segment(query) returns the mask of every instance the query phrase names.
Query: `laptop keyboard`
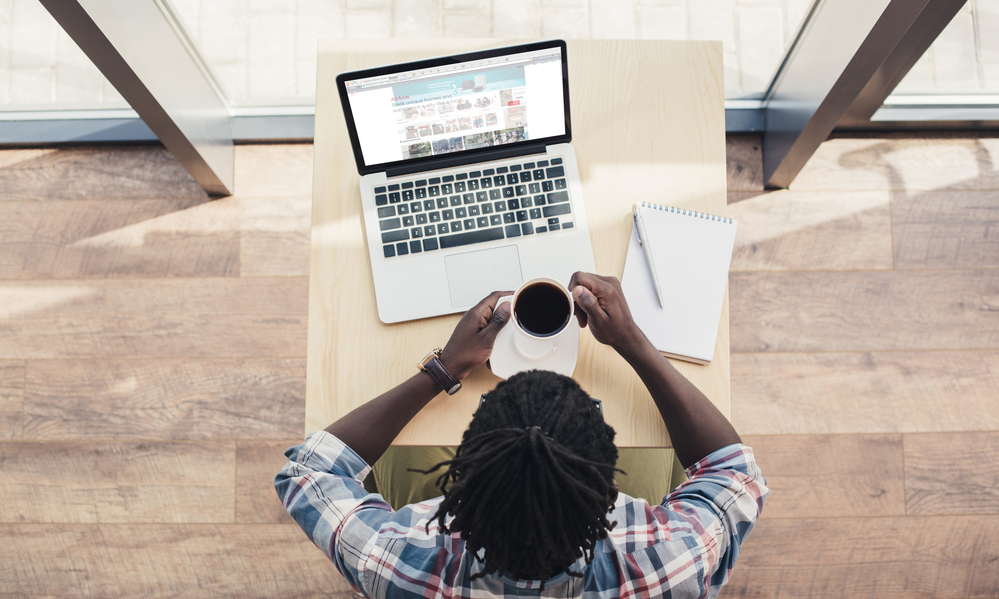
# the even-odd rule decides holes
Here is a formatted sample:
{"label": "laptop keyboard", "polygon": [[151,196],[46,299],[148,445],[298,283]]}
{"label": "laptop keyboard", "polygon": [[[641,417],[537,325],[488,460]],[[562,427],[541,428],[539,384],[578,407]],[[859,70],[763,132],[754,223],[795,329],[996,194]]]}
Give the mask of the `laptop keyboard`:
{"label": "laptop keyboard", "polygon": [[545,160],[470,171],[441,177],[421,178],[374,188],[384,255],[388,258],[534,234],[550,234],[574,226],[562,159],[555,158],[550,161]]}

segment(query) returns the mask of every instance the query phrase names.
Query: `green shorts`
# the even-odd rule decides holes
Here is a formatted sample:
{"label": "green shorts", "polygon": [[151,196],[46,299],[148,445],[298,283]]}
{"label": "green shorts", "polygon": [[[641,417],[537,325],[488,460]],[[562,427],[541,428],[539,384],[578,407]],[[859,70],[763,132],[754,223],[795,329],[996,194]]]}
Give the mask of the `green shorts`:
{"label": "green shorts", "polygon": [[[436,472],[428,475],[409,471],[410,468],[426,470],[443,461],[453,458],[455,447],[408,447],[392,446],[375,464],[372,472],[364,482],[368,491],[380,493],[396,511],[404,506],[440,496],[441,492],[435,483],[437,479],[445,471],[443,467]],[[633,497],[642,498],[652,504],[662,503],[664,496],[687,478],[672,449],[650,448],[619,448],[617,467],[626,473],[615,473],[620,492]]]}

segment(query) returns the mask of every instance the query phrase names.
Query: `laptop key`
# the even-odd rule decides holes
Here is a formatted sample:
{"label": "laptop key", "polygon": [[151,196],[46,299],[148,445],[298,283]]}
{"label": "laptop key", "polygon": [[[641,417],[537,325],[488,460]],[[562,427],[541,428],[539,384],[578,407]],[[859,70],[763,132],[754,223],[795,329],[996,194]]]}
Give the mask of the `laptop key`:
{"label": "laptop key", "polygon": [[515,187],[515,192],[517,196],[522,196],[527,194],[528,193],[526,185],[520,184]]}
{"label": "laptop key", "polygon": [[550,192],[554,190],[554,185],[553,181],[547,180],[542,182],[542,191],[546,192]]}
{"label": "laptop key", "polygon": [[429,179],[429,184],[432,185],[440,184],[442,182],[441,181],[440,177],[434,177]]}
{"label": "laptop key", "polygon": [[471,191],[473,191],[479,189],[479,184],[478,180],[474,179],[467,181],[467,188]]}
{"label": "laptop key", "polygon": [[438,222],[442,219],[441,218],[440,212],[436,211],[429,213],[429,222],[434,223]]}
{"label": "laptop key", "polygon": [[480,180],[481,188],[486,189],[492,187],[492,180],[488,178],[484,178]]}
{"label": "laptop key", "polygon": [[434,239],[423,239],[423,247],[424,251],[432,251],[438,249],[438,241],[435,237]]}
{"label": "laptop key", "polygon": [[530,235],[534,233],[534,227],[532,223],[522,223],[521,226],[522,233],[525,235]]}
{"label": "laptop key", "polygon": [[559,179],[555,181],[555,188],[558,189],[565,189],[567,188],[567,184],[565,179]]}
{"label": "laptop key", "polygon": [[388,186],[388,192],[397,191],[400,189],[400,185],[398,184],[392,184]]}
{"label": "laptop key", "polygon": [[427,184],[427,180],[423,179],[425,180],[417,180],[415,183],[417,187],[426,186]]}
{"label": "laptop key", "polygon": [[533,194],[537,194],[540,193],[540,183],[535,182],[528,184],[529,193]]}
{"label": "laptop key", "polygon": [[426,237],[432,236],[436,235],[436,226],[432,225],[428,225],[423,228],[425,238]]}
{"label": "laptop key", "polygon": [[440,209],[447,208],[448,206],[447,199],[445,198],[438,198],[437,202],[436,203],[436,207]]}
{"label": "laptop key", "polygon": [[454,221],[450,223],[450,231],[453,232],[460,232],[462,229],[461,224],[462,223],[458,221]]}
{"label": "laptop key", "polygon": [[487,177],[492,175],[495,173],[494,169],[486,169],[482,171],[482,176]]}
{"label": "laptop key", "polygon": [[514,225],[509,225],[505,227],[506,237],[509,238],[519,236],[521,235],[521,227],[516,224],[512,224]]}
{"label": "laptop key", "polygon": [[441,223],[437,225],[437,232],[442,235],[447,234],[449,231],[448,225],[445,223]]}
{"label": "laptop key", "polygon": [[436,197],[440,195],[440,188],[437,186],[432,186],[428,188],[430,197]]}
{"label": "laptop key", "polygon": [[436,206],[434,200],[426,200],[423,202],[423,206],[424,210],[429,211],[434,210]]}
{"label": "laptop key", "polygon": [[514,212],[507,212],[503,214],[503,219],[504,223],[514,223],[515,221],[515,216]]}
{"label": "laptop key", "polygon": [[407,189],[402,191],[402,200],[405,201],[412,201],[414,198],[414,193],[412,189]]}
{"label": "laptop key", "polygon": [[499,167],[497,168],[496,169],[496,173],[500,173],[500,174],[509,172],[507,167]]}
{"label": "laptop key", "polygon": [[568,201],[568,193],[565,191],[560,191],[547,194],[547,201],[549,205],[552,204]]}
{"label": "laptop key", "polygon": [[402,223],[404,227],[411,227],[415,224],[413,216],[406,216],[402,218]]}
{"label": "laptop key", "polygon": [[467,175],[472,179],[474,179],[479,177],[483,174],[479,171],[472,171]]}
{"label": "laptop key", "polygon": [[544,179],[544,170],[542,169],[537,169],[532,172],[533,176],[534,181],[539,181]]}
{"label": "laptop key", "polygon": [[525,171],[520,174],[520,181],[523,182],[529,182],[532,180],[531,173],[530,171]]}
{"label": "laptop key", "polygon": [[420,240],[409,241],[409,248],[411,253],[418,253],[422,252],[422,244]]}
{"label": "laptop key", "polygon": [[380,230],[383,231],[397,229],[401,227],[401,219],[397,218],[388,219],[379,221]]}
{"label": "laptop key", "polygon": [[490,214],[493,212],[493,208],[492,204],[486,203],[481,206],[482,213],[485,214]]}
{"label": "laptop key", "polygon": [[507,187],[503,188],[503,197],[506,198],[511,198],[515,196],[515,191],[514,187]]}
{"label": "laptop key", "polygon": [[411,189],[414,187],[414,183],[410,181],[411,182],[403,182],[400,187],[404,190]]}
{"label": "laptop key", "polygon": [[408,214],[409,212],[409,207],[407,204],[403,203],[404,204],[400,204],[397,208],[398,214],[403,215]]}
{"label": "laptop key", "polygon": [[427,215],[423,213],[420,213],[416,215],[416,223],[420,225],[425,225],[428,221]]}
{"label": "laptop key", "polygon": [[573,222],[565,222],[567,223],[562,223],[563,230],[564,229],[568,229],[573,228],[574,224]]}
{"label": "laptop key", "polygon": [[388,258],[391,257],[395,257],[396,254],[394,245],[387,245],[383,246],[384,257]]}
{"label": "laptop key", "polygon": [[408,244],[407,242],[401,242],[396,244],[396,250],[398,255],[406,255],[409,253]]}
{"label": "laptop key", "polygon": [[546,169],[546,174],[548,178],[564,177],[564,167],[560,166],[556,167],[550,167]]}
{"label": "laptop key", "polygon": [[450,182],[445,184],[441,185],[441,191],[442,195],[448,195],[452,193],[453,193],[453,186]]}
{"label": "laptop key", "polygon": [[520,210],[516,212],[516,220],[519,222],[526,221],[528,218],[527,211],[525,210]]}
{"label": "laptop key", "polygon": [[515,198],[513,199],[507,200],[507,209],[510,210],[516,210],[520,209],[519,200]]}
{"label": "laptop key", "polygon": [[473,204],[475,201],[475,195],[471,193],[466,193],[462,195],[463,203],[466,204]]}
{"label": "laptop key", "polygon": [[466,180],[467,179],[469,175],[464,173],[460,173],[460,174],[455,175],[455,178],[460,181],[462,180]]}
{"label": "laptop key", "polygon": [[532,206],[532,201],[531,197],[527,196],[527,197],[520,198],[521,206],[525,208],[528,208]]}
{"label": "laptop key", "polygon": [[549,230],[552,231],[560,230],[561,227],[560,224],[552,224],[554,225],[549,225]]}
{"label": "laptop key", "polygon": [[375,197],[377,207],[378,206],[382,206],[387,204],[388,203],[388,199],[386,194],[380,194]]}
{"label": "laptop key", "polygon": [[504,238],[503,229],[498,227],[496,228],[480,229],[455,235],[450,235],[438,238],[441,248],[451,248],[476,243],[495,240],[500,240]]}
{"label": "laptop key", "polygon": [[383,186],[379,186],[374,188],[374,192],[377,194],[385,193],[387,188]]}
{"label": "laptop key", "polygon": [[461,205],[462,201],[460,196],[455,195],[450,197],[450,204],[452,207]]}
{"label": "laptop key", "polygon": [[488,200],[488,196],[487,192],[483,191],[478,191],[475,195],[477,203],[478,202],[484,202]]}
{"label": "laptop key", "polygon": [[395,242],[409,239],[410,237],[409,230],[402,229],[383,233],[382,234],[382,243],[388,243]]}
{"label": "laptop key", "polygon": [[535,167],[535,163],[531,162],[529,163],[525,163],[523,166],[524,169],[527,170],[533,169]]}
{"label": "laptop key", "polygon": [[494,209],[495,207],[496,212],[501,212],[506,210],[506,202],[502,200],[493,203]]}
{"label": "laptop key", "polygon": [[562,158],[555,158],[551,160],[551,164],[554,165],[558,165],[562,164],[563,161]]}
{"label": "laptop key", "polygon": [[477,205],[472,205],[468,207],[468,212],[469,216],[478,216],[480,213],[480,207]]}
{"label": "laptop key", "polygon": [[377,211],[379,218],[387,218],[392,217],[396,215],[396,211],[394,206],[379,207]]}
{"label": "laptop key", "polygon": [[515,185],[519,182],[519,178],[517,174],[516,173],[512,173],[507,175],[507,179],[506,181],[508,185]]}
{"label": "laptop key", "polygon": [[442,179],[443,182],[451,182],[455,180],[454,176],[452,175],[446,175],[448,176],[444,176]]}
{"label": "laptop key", "polygon": [[545,196],[543,195],[535,195],[533,201],[536,206],[540,206],[545,205],[546,201],[545,200]]}
{"label": "laptop key", "polygon": [[454,183],[454,191],[458,193],[465,192],[466,190],[466,186],[465,182],[461,181]]}
{"label": "laptop key", "polygon": [[511,165],[508,169],[512,172],[520,171],[522,167],[520,166],[522,165]]}
{"label": "laptop key", "polygon": [[530,218],[533,219],[538,219],[542,218],[541,208],[532,208],[530,211]]}
{"label": "laptop key", "polygon": [[500,215],[494,214],[489,217],[490,221],[490,224],[493,226],[502,224],[502,218]]}
{"label": "laptop key", "polygon": [[462,218],[466,218],[467,216],[467,209],[464,207],[460,207],[455,209],[455,217],[460,219]]}
{"label": "laptop key", "polygon": [[422,187],[415,189],[415,198],[418,199],[423,199],[427,197],[427,188],[423,187]]}
{"label": "laptop key", "polygon": [[505,185],[505,180],[506,182],[505,176],[501,175],[497,175],[493,177],[493,182],[494,186],[501,186]]}
{"label": "laptop key", "polygon": [[549,164],[548,160],[537,161],[537,167],[541,168],[543,167],[547,167]]}
{"label": "laptop key", "polygon": [[560,204],[553,206],[546,206],[543,210],[544,217],[548,217],[571,213],[570,212],[570,204]]}
{"label": "laptop key", "polygon": [[442,217],[444,221],[452,220],[454,217],[454,211],[451,209],[447,209],[442,211]]}
{"label": "laptop key", "polygon": [[490,226],[489,225],[489,218],[484,216],[481,216],[477,218],[476,222],[479,228]]}
{"label": "laptop key", "polygon": [[548,230],[547,226],[540,226],[535,229],[536,234],[537,233],[544,233],[548,231]]}
{"label": "laptop key", "polygon": [[467,219],[462,222],[462,224],[464,229],[466,230],[470,230],[475,229],[475,219]]}
{"label": "laptop key", "polygon": [[389,194],[389,199],[390,203],[394,204],[399,202],[401,201],[401,197],[399,192],[392,192],[390,193]]}
{"label": "laptop key", "polygon": [[423,235],[422,228],[420,227],[416,227],[412,229],[411,230],[411,237],[415,239],[416,238],[421,238]]}
{"label": "laptop key", "polygon": [[490,199],[497,200],[495,199],[500,199],[502,196],[501,190],[497,189],[493,189],[489,191],[489,195]]}
{"label": "laptop key", "polygon": [[422,204],[419,202],[414,202],[409,205],[410,207],[410,211],[414,213],[417,213],[422,211]]}
{"label": "laptop key", "polygon": [[548,223],[549,225],[558,224],[559,222],[559,218],[555,217],[553,218],[548,218]]}

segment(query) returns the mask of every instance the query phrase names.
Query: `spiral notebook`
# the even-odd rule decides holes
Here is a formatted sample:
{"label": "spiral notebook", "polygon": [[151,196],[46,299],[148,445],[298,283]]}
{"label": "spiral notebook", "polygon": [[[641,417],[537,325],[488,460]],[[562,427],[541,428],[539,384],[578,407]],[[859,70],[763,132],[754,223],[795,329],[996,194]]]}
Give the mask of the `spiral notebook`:
{"label": "spiral notebook", "polygon": [[700,364],[708,364],[713,357],[735,237],[737,222],[731,219],[673,207],[642,202],[635,209],[641,216],[660,286],[664,306],[660,308],[647,260],[634,224],[622,279],[622,287],[635,321],[657,349],[668,356]]}

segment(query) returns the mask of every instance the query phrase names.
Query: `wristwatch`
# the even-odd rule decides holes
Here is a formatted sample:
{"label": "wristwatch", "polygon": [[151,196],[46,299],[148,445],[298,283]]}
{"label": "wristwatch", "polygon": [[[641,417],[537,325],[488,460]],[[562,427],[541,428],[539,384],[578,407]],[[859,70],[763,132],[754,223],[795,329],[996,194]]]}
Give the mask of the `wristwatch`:
{"label": "wristwatch", "polygon": [[426,372],[450,395],[454,394],[462,387],[461,382],[456,379],[449,373],[440,360],[442,349],[436,348],[426,355],[417,366],[421,370]]}

